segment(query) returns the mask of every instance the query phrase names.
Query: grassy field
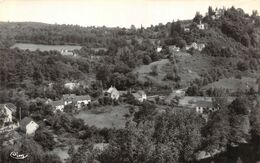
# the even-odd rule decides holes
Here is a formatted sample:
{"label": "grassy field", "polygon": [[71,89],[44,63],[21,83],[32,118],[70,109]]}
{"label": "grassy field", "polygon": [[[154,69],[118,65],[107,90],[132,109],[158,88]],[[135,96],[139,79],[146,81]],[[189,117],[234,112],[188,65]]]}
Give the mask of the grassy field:
{"label": "grassy field", "polygon": [[244,77],[242,79],[230,78],[225,78],[220,80],[216,82],[214,82],[203,87],[202,89],[217,88],[221,88],[230,90],[230,92],[235,92],[239,90],[244,91],[252,87],[256,87],[256,79],[254,78],[246,77],[248,78]]}
{"label": "grassy field", "polygon": [[62,49],[73,50],[77,50],[81,49],[81,46],[67,45],[47,45],[37,44],[21,43],[17,43],[15,44],[10,48],[18,48],[24,50],[36,51],[37,50],[44,51],[48,51],[52,50],[61,51]]}
{"label": "grassy field", "polygon": [[189,82],[197,78],[200,78],[200,74],[204,73],[205,72],[212,67],[211,64],[211,57],[208,57],[200,55],[187,55],[184,53],[184,55],[180,55],[180,54],[184,52],[181,52],[180,51],[178,56],[177,54],[177,60],[178,72],[181,78],[181,85],[184,87],[188,86]]}
{"label": "grassy field", "polygon": [[92,110],[82,111],[78,114],[75,115],[76,118],[79,118],[84,120],[85,124],[89,125],[90,126],[94,126],[98,128],[115,128],[119,129],[120,128],[124,128],[126,123],[127,119],[124,115],[129,114],[128,107],[127,105],[120,105],[118,106],[108,106],[93,108]]}
{"label": "grassy field", "polygon": [[[163,80],[167,72],[167,69],[170,69],[171,65],[169,60],[167,59],[162,59],[162,60],[150,63],[149,65],[143,65],[139,67],[135,68],[133,72],[136,74],[138,74],[138,80],[142,82],[149,81],[150,81],[155,84],[160,85],[168,85],[172,82],[168,81],[165,81]],[[152,66],[157,66],[158,75],[151,75],[152,69],[151,71]]]}

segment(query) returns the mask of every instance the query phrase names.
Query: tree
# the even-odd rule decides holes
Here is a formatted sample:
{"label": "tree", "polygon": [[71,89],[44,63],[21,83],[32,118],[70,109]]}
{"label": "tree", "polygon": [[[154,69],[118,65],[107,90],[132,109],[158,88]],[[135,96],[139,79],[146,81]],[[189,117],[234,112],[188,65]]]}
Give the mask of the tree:
{"label": "tree", "polygon": [[193,22],[194,22],[198,24],[201,22],[199,21],[202,21],[203,16],[199,13],[201,12],[196,12],[196,14],[194,18],[193,17]]}
{"label": "tree", "polygon": [[3,127],[5,119],[7,118],[7,114],[5,110],[1,105],[0,107],[0,127]]}
{"label": "tree", "polygon": [[34,139],[36,141],[44,148],[46,148],[50,150],[52,150],[54,148],[55,144],[54,138],[52,134],[52,132],[51,134],[48,130],[42,129],[38,129],[35,134]]}
{"label": "tree", "polygon": [[96,75],[97,80],[103,81],[101,82],[104,84],[105,84],[110,80],[111,72],[110,67],[106,65],[103,65],[99,68],[98,69]]}
{"label": "tree", "polygon": [[149,55],[145,55],[143,58],[143,63],[147,65],[151,63],[152,61],[151,57]]}
{"label": "tree", "polygon": [[211,6],[209,6],[208,10],[208,14],[210,17],[215,15],[215,11],[213,10]]}
{"label": "tree", "polygon": [[154,76],[158,75],[158,66],[156,65],[152,65],[151,68],[151,75],[155,75]]}
{"label": "tree", "polygon": [[217,149],[217,150],[221,150],[223,148],[225,149],[229,141],[230,130],[229,113],[227,107],[228,106],[222,105],[221,109],[218,111],[214,113],[209,116],[209,120],[203,132],[204,132],[206,139],[205,144],[208,151],[212,152]]}

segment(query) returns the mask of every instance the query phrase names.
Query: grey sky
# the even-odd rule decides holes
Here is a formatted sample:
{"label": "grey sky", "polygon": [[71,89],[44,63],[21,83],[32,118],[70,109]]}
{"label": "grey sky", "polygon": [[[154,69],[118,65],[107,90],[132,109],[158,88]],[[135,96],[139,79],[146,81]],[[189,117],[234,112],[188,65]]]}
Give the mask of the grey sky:
{"label": "grey sky", "polygon": [[199,11],[204,14],[206,12],[209,5],[220,8],[224,6],[229,7],[233,6],[243,8],[246,12],[251,13],[253,9],[257,9],[259,12],[260,6],[260,0],[0,0],[0,21],[32,21],[49,23],[68,24],[78,24],[84,26],[88,26],[92,25],[99,26],[105,25],[111,27],[119,26],[122,27],[128,27],[132,24],[138,27],[142,26],[149,26],[152,24],[165,23],[173,20],[182,19],[192,19],[196,11]]}

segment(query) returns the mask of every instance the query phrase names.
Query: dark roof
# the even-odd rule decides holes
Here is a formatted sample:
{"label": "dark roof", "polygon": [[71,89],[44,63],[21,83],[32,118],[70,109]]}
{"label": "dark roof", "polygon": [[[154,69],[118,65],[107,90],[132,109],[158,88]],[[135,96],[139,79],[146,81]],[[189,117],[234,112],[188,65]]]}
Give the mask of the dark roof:
{"label": "dark roof", "polygon": [[91,100],[90,96],[89,95],[86,95],[82,96],[75,96],[74,100],[77,101],[87,100]]}
{"label": "dark roof", "polygon": [[20,126],[24,128],[32,121],[34,120],[30,119],[32,118],[27,117],[23,118],[20,122]]}
{"label": "dark roof", "polygon": [[6,107],[12,111],[12,112],[16,112],[16,108],[17,108],[14,104],[10,103],[6,103]]}
{"label": "dark roof", "polygon": [[64,101],[62,100],[58,100],[60,101],[51,101],[49,104],[52,106],[57,106],[64,105]]}
{"label": "dark roof", "polygon": [[208,108],[213,108],[213,106],[212,102],[206,101],[198,101],[193,103],[195,104],[195,105],[199,107]]}
{"label": "dark roof", "polygon": [[16,112],[16,106],[14,104],[10,103],[5,103],[7,104],[0,104],[0,110],[5,108],[6,107],[13,112]]}
{"label": "dark roof", "polygon": [[133,96],[137,98],[141,98],[143,94],[144,96],[145,94],[145,92],[141,90],[137,91],[139,92],[133,93],[132,94]]}
{"label": "dark roof", "polygon": [[74,94],[64,94],[63,96],[63,100],[71,100],[71,101],[77,96]]}

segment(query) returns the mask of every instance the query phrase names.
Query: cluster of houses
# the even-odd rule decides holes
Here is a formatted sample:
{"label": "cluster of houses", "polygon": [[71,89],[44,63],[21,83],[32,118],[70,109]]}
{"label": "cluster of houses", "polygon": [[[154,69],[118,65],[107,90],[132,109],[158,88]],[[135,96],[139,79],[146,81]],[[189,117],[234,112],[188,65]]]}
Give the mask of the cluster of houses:
{"label": "cluster of houses", "polygon": [[196,50],[201,51],[205,48],[205,44],[201,43],[198,43],[194,42],[190,45],[188,45],[184,48],[187,50],[190,50],[192,48]]}
{"label": "cluster of houses", "polygon": [[39,125],[29,117],[24,117],[23,119],[17,120],[15,117],[17,111],[17,107],[14,104],[10,103],[6,103],[4,104],[0,104],[0,112],[4,114],[2,126],[0,126],[0,133],[3,138],[7,138],[7,141],[4,141],[5,146],[6,145],[13,144],[15,140],[19,139],[22,136],[16,131],[18,130],[22,133],[26,134],[28,136],[34,135],[36,130],[39,128]]}
{"label": "cluster of houses", "polygon": [[91,99],[89,95],[84,95],[78,96],[74,94],[64,94],[61,99],[57,101],[53,101],[49,99],[44,103],[51,105],[54,110],[53,110],[55,114],[58,110],[59,111],[63,112],[66,105],[74,105],[77,109],[81,109],[83,107],[88,105],[91,101]]}

